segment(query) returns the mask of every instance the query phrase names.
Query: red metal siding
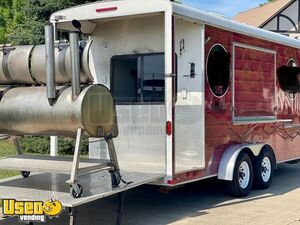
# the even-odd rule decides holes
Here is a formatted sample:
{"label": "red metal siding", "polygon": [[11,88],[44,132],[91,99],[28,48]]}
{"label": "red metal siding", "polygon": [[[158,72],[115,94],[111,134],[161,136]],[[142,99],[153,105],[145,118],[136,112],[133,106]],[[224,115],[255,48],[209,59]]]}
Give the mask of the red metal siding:
{"label": "red metal siding", "polygon": [[246,117],[269,116],[274,116],[273,110],[275,106],[275,88],[274,84],[275,80],[275,54],[237,46],[234,49],[234,59],[235,65],[233,69],[234,73],[234,87],[235,117]]}
{"label": "red metal siding", "polygon": [[[205,133],[206,131],[205,144],[206,169],[192,172],[179,174],[174,178],[174,182],[177,183],[212,175],[217,174],[220,161],[223,154],[226,149],[230,144],[248,141],[265,142],[273,146],[276,155],[277,161],[281,161],[300,157],[300,137],[298,136],[293,139],[290,138],[297,131],[294,129],[287,129],[279,128],[276,132],[275,129],[281,124],[261,124],[242,140],[239,136],[248,132],[254,125],[233,125],[231,116],[232,96],[232,83],[230,84],[229,89],[224,97],[218,98],[213,95],[206,80],[205,87],[205,109],[206,113],[205,117]],[[247,102],[247,105],[242,107],[248,111],[240,111],[241,115],[256,115],[269,115],[273,109],[274,99],[271,95],[273,91],[272,83],[273,79],[270,75],[274,73],[274,60],[271,54],[260,54],[256,52],[237,50],[237,64],[235,69],[237,70],[237,81],[241,83],[236,86],[238,92],[237,96],[240,103]],[[212,46],[218,43],[224,46],[230,55],[233,56],[233,42],[255,46],[272,50],[277,52],[276,59],[276,68],[282,65],[286,65],[289,59],[292,58],[300,65],[300,50],[267,41],[223,30],[214,27],[206,26],[206,39],[210,41],[206,42],[205,53],[206,61],[208,53]],[[294,123],[299,123],[300,109],[300,97],[298,93],[294,101],[288,99],[286,94],[280,89],[278,84],[276,84],[276,97],[278,110],[277,115],[278,119],[288,118],[294,120]],[[262,96],[263,89],[267,89],[267,97]],[[251,110],[256,109],[256,111]]]}

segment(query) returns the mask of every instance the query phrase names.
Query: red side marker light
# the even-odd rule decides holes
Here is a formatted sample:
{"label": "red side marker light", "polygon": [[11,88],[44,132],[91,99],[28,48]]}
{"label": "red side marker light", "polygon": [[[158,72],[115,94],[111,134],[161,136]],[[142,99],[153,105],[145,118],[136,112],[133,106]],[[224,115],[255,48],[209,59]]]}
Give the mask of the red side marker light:
{"label": "red side marker light", "polygon": [[175,180],[168,180],[167,183],[169,185],[174,185],[176,183]]}
{"label": "red side marker light", "polygon": [[103,12],[114,11],[118,9],[118,7],[109,7],[107,8],[100,8],[96,9],[96,12],[99,13]]}
{"label": "red side marker light", "polygon": [[166,133],[168,136],[172,135],[172,122],[171,121],[167,121],[166,124]]}

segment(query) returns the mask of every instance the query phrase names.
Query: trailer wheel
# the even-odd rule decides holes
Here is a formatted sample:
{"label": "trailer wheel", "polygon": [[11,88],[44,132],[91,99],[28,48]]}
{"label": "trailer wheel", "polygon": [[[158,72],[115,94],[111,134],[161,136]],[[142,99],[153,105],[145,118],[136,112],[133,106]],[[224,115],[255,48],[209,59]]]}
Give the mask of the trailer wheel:
{"label": "trailer wheel", "polygon": [[269,187],[271,185],[273,176],[275,161],[274,156],[271,151],[267,150],[263,150],[260,154],[254,161],[254,184],[255,188],[261,189],[265,189]]}
{"label": "trailer wheel", "polygon": [[22,171],[20,172],[24,179],[25,178],[26,178],[30,176],[30,171]]}
{"label": "trailer wheel", "polygon": [[253,182],[253,171],[252,162],[248,154],[244,152],[241,152],[238,157],[236,161],[235,167],[234,169],[233,180],[228,182],[228,188],[231,195],[237,197],[241,197],[245,196],[249,194],[251,190]]}
{"label": "trailer wheel", "polygon": [[79,184],[75,184],[71,186],[70,191],[71,195],[75,198],[80,198],[83,194],[83,187]]}

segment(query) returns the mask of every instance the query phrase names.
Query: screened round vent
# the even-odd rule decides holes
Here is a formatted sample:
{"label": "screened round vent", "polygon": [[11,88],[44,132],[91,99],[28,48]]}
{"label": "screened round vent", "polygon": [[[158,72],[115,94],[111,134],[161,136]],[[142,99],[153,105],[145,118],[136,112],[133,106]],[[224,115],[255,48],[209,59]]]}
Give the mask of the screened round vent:
{"label": "screened round vent", "polygon": [[207,64],[207,80],[210,88],[213,94],[217,97],[223,97],[226,93],[229,87],[230,73],[230,57],[229,55],[223,46],[219,44],[215,44],[210,50],[208,55]]}
{"label": "screened round vent", "polygon": [[286,66],[282,66],[278,68],[277,73],[278,77],[278,81],[281,89],[286,92],[289,99],[291,100],[295,99],[296,95],[299,91],[300,90],[299,79],[298,77],[300,73],[300,68],[298,67],[297,66],[296,62],[294,59],[290,59],[287,64]]}

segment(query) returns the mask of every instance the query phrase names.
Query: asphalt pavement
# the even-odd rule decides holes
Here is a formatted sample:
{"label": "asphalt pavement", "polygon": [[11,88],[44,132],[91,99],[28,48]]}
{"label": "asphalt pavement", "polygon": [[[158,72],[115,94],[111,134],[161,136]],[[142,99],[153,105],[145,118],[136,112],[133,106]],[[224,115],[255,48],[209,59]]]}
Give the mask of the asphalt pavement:
{"label": "asphalt pavement", "polygon": [[[215,179],[210,179],[193,183],[172,191],[167,194],[159,192],[157,187],[153,186],[144,186],[128,192],[127,195],[122,225],[165,225],[169,224],[174,225],[240,225],[244,224],[251,225],[300,225],[300,164],[282,164],[275,173],[272,186],[268,189],[264,190],[253,190],[250,195],[244,198],[238,199],[233,198],[227,195],[224,187],[224,183]],[[115,225],[118,198],[114,196],[78,208],[78,219],[76,224],[81,225]],[[68,225],[68,213],[64,212],[59,219],[54,219],[47,221],[46,225]],[[0,221],[0,225],[15,225],[19,224],[17,217]]]}

